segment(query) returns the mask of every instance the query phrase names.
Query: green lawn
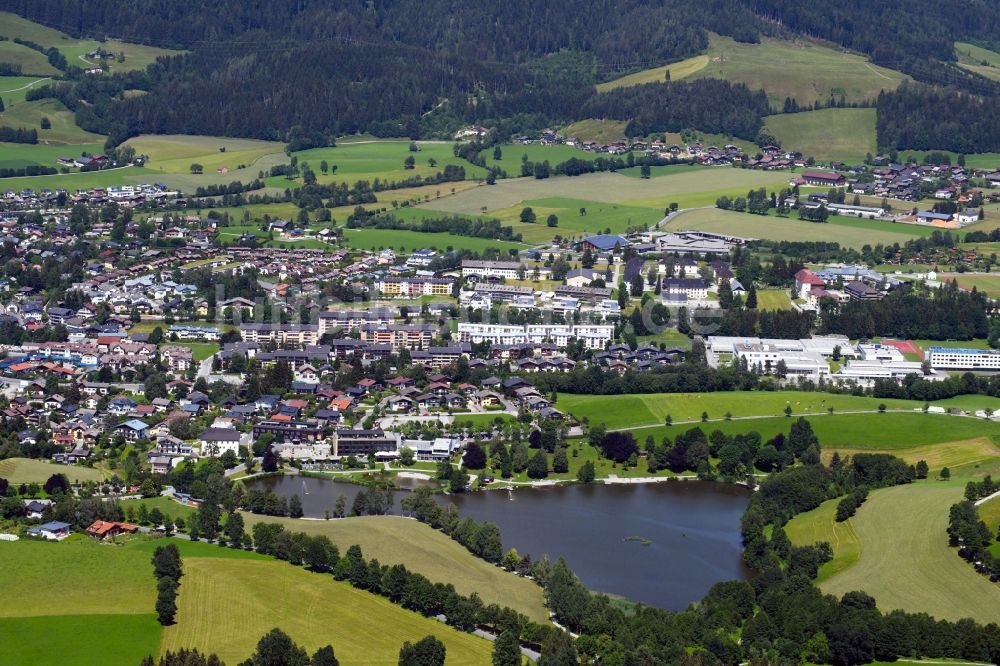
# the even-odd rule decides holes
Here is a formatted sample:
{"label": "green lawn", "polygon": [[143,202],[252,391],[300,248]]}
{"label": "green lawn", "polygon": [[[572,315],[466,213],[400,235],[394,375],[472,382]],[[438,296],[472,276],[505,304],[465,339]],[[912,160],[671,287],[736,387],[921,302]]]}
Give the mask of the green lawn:
{"label": "green lawn", "polygon": [[488,664],[492,649],[488,641],[453,629],[433,619],[405,610],[385,599],[334,580],[282,562],[192,557],[185,559],[178,603],[177,624],[163,630],[162,651],[187,647],[215,653],[226,663],[235,664],[248,657],[260,637],[274,627],[279,627],[310,652],[331,643],[340,661],[347,664],[397,664],[399,647],[406,641],[414,642],[431,633],[445,644],[450,664]]}
{"label": "green lawn", "polygon": [[690,229],[729,234],[765,240],[813,241],[820,237],[827,241],[837,242],[846,247],[860,249],[863,245],[879,243],[887,244],[902,243],[912,238],[926,235],[923,229],[908,225],[833,216],[827,224],[820,224],[799,220],[794,215],[783,219],[772,215],[764,216],[706,207],[675,216],[664,228],[668,230],[686,230]]}
{"label": "green lawn", "polygon": [[[616,234],[624,234],[628,228],[648,228],[661,220],[665,214],[662,209],[565,197],[548,197],[523,201],[513,207],[491,211],[490,215],[496,217],[522,235],[526,242],[546,242],[558,234],[565,238],[580,237],[602,233],[607,230]],[[530,207],[537,217],[537,223],[522,223],[519,218],[523,207]],[[556,228],[549,228],[546,223],[548,216],[555,214],[559,220]]]}
{"label": "green lawn", "polygon": [[344,233],[349,247],[360,249],[392,248],[405,251],[428,248],[444,251],[448,249],[466,249],[479,253],[491,247],[503,251],[513,249],[525,249],[524,244],[514,242],[464,236],[447,233],[427,233],[415,231],[365,228],[367,229],[346,229]]}
{"label": "green lawn", "polygon": [[465,414],[458,414],[454,416],[454,423],[469,426],[478,426],[486,424],[494,424],[497,419],[506,424],[517,420],[514,415],[504,412],[485,412],[487,413]]}
{"label": "green lawn", "polygon": [[56,464],[41,460],[24,458],[11,458],[0,461],[0,477],[6,478],[11,484],[32,483],[44,483],[52,474],[63,473],[71,482],[94,481],[99,481],[105,478],[100,470],[81,466]]}
{"label": "green lawn", "polygon": [[792,305],[790,295],[788,289],[764,289],[757,292],[757,308],[761,310],[792,310]]}
{"label": "green lawn", "polygon": [[280,522],[287,530],[327,535],[344,552],[350,545],[359,544],[367,557],[374,557],[384,564],[404,563],[408,569],[422,574],[435,582],[452,583],[458,592],[465,594],[478,593],[486,603],[499,603],[510,607],[537,621],[544,621],[547,617],[541,588],[529,580],[504,571],[472,555],[465,548],[442,533],[414,520],[395,516],[359,517],[328,521],[298,520],[244,514],[248,527],[257,522]]}
{"label": "green lawn", "polygon": [[757,391],[753,392],[723,392],[660,394],[634,394],[605,396],[562,393],[558,395],[557,407],[579,418],[587,417],[592,425],[603,422],[610,428],[622,428],[641,425],[662,424],[666,415],[670,414],[674,422],[700,420],[703,412],[707,412],[710,419],[722,419],[728,411],[734,417],[757,416],[783,416],[785,407],[790,405],[794,414],[826,414],[830,406],[837,412],[860,410],[875,410],[882,402],[890,409],[913,409],[923,405],[915,401],[881,399],[816,392],[784,391]]}
{"label": "green lawn", "polygon": [[139,505],[145,505],[148,511],[157,508],[166,516],[175,521],[179,517],[186,519],[196,512],[194,508],[181,504],[167,497],[156,497],[135,500],[124,500],[119,503],[122,509],[126,511],[130,509],[138,510]]}
{"label": "green lawn", "polygon": [[710,44],[707,53],[680,62],[631,75],[601,85],[599,89],[606,90],[621,86],[664,80],[666,68],[670,70],[672,80],[687,78],[718,78],[745,84],[751,89],[765,89],[772,106],[780,109],[785,97],[795,98],[802,105],[844,96],[848,102],[862,101],[876,98],[881,89],[893,90],[906,78],[901,73],[873,65],[863,56],[847,53],[824,44],[805,40],[786,40],[763,38],[759,44],[740,43],[728,37],[710,34]]}
{"label": "green lawn", "polygon": [[977,508],[980,519],[984,521],[995,534],[1000,526],[1000,496],[981,505]]}
{"label": "green lawn", "polygon": [[594,141],[600,143],[610,143],[625,139],[625,130],[628,121],[621,121],[605,119],[587,119],[565,126],[562,130],[562,134],[568,138],[578,138],[582,141]]}
{"label": "green lawn", "polygon": [[186,347],[192,349],[193,355],[195,362],[199,362],[209,358],[219,351],[220,345],[216,343],[180,342],[169,342],[163,344],[173,346]]}
{"label": "green lawn", "polygon": [[32,88],[47,84],[48,79],[36,76],[0,76],[0,97],[6,106],[19,101],[24,101],[26,93]]}
{"label": "green lawn", "polygon": [[1000,621],[1000,587],[980,575],[949,546],[946,531],[949,507],[963,497],[960,486],[927,481],[909,485],[874,491],[851,522],[860,542],[860,554],[855,564],[829,577],[819,585],[823,591],[838,596],[853,590],[862,590],[873,596],[883,610],[901,609],[911,612],[925,612],[938,618],[952,620],[969,617],[983,623]]}
{"label": "green lawn", "polygon": [[[12,618],[0,618],[0,641],[3,663],[12,665],[59,666],[70,662],[76,666],[137,665],[144,657],[158,654],[163,631],[153,612],[141,614],[59,615]],[[75,581],[66,581],[71,586]]]}
{"label": "green lawn", "polygon": [[875,130],[875,109],[833,108],[801,113],[772,115],[765,118],[765,127],[779,140],[782,147],[788,150],[794,150],[823,161],[843,161],[855,164],[861,164],[868,153],[877,154]]}

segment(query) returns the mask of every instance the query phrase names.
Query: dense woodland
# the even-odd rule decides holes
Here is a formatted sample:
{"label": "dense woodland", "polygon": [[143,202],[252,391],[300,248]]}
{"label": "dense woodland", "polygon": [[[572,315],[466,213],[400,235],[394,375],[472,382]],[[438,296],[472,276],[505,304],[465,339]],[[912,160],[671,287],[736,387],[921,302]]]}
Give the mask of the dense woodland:
{"label": "dense woodland", "polygon": [[[817,36],[868,54],[876,63],[899,69],[918,80],[988,96],[978,104],[994,108],[1000,85],[953,65],[952,43],[957,39],[998,47],[1000,7],[987,0],[974,0],[954,6],[916,0],[903,11],[892,5],[849,0],[834,7],[813,8],[786,0],[677,0],[571,1],[557,5],[519,0],[508,3],[389,0],[373,3],[350,0],[333,5],[319,0],[265,0],[249,5],[239,1],[170,3],[142,0],[124,5],[113,0],[0,0],[0,7],[78,36],[112,36],[142,43],[189,50],[187,54],[161,60],[146,71],[86,78],[73,63],[58,62],[74,83],[64,99],[82,128],[110,135],[110,145],[138,133],[186,133],[243,136],[286,141],[298,148],[331,143],[334,136],[362,131],[379,136],[445,136],[467,122],[500,127],[506,135],[589,117],[630,119],[629,133],[697,128],[753,140],[769,107],[763,94],[709,80],[680,85],[663,82],[598,95],[593,84],[620,74],[690,57],[708,47],[708,30],[752,43],[764,36],[786,37]],[[881,145],[898,146],[911,136],[934,147],[982,153],[978,140],[995,136],[996,113],[977,113],[974,102],[951,97],[946,105],[926,96],[907,93],[888,98],[880,117]],[[958,103],[959,119],[936,129],[940,114],[953,112]],[[125,89],[147,90],[147,95],[122,99]]]}
{"label": "dense woodland", "polygon": [[877,133],[879,148],[886,151],[896,149],[944,149],[965,153],[1000,151],[1000,103],[996,97],[989,98],[972,94],[938,90],[928,86],[904,84],[895,92],[880,94],[877,105]]}

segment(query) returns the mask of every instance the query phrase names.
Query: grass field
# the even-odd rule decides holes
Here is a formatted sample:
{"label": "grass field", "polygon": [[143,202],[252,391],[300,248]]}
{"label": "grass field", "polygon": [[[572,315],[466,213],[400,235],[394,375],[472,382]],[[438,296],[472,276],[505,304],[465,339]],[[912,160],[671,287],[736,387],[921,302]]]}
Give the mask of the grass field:
{"label": "grass field", "polygon": [[971,290],[974,286],[979,291],[985,293],[992,298],[996,298],[1000,297],[1000,274],[981,274],[958,273],[954,274],[944,274],[939,276],[939,280],[943,281],[948,280],[948,281],[955,280],[960,287]]}
{"label": "grass field", "polygon": [[31,617],[0,618],[0,641],[3,663],[13,665],[48,666],[60,666],[70,660],[76,666],[138,665],[145,656],[158,654],[162,631],[154,612],[144,614],[59,615]]}
{"label": "grass field", "polygon": [[37,76],[0,76],[0,97],[3,101],[6,107],[13,103],[25,100],[26,93],[32,88],[44,85],[48,82],[48,78],[41,78]]}
{"label": "grass field", "polygon": [[982,504],[977,509],[980,518],[995,532],[1000,525],[1000,496]]}
{"label": "grass field", "polygon": [[200,362],[210,357],[219,351],[220,345],[216,343],[177,342],[163,343],[172,346],[186,347],[192,349],[193,355],[195,362]]}
{"label": "grass field", "polygon": [[[76,39],[54,29],[32,22],[12,13],[0,12],[0,34],[11,38],[16,37],[32,41],[47,47],[56,47],[66,58],[71,67],[87,68],[93,65],[82,57],[98,48],[115,53],[124,53],[125,61],[121,63],[112,60],[108,63],[112,72],[125,72],[143,69],[161,56],[174,55],[182,52],[108,39],[102,42],[92,39]],[[38,54],[46,62],[45,57]],[[4,42],[0,42],[1,49]]]}
{"label": "grass field", "polygon": [[628,122],[605,119],[589,119],[580,121],[564,127],[561,132],[567,137],[575,137],[585,141],[592,141],[602,143],[611,143],[625,138],[625,128]]}
{"label": "grass field", "polygon": [[961,66],[969,70],[996,81],[1000,81],[1000,54],[985,48],[968,43],[956,42],[955,49]]}
{"label": "grass field", "polygon": [[906,78],[901,73],[872,65],[864,56],[843,52],[817,42],[780,40],[763,38],[759,44],[739,43],[730,38],[711,34],[707,53],[680,62],[627,76],[601,85],[600,90],[609,90],[617,87],[664,80],[666,69],[670,69],[672,81],[687,78],[718,78],[746,84],[750,89],[766,89],[771,105],[780,109],[785,97],[793,97],[802,105],[844,95],[848,102],[874,99],[882,89],[894,90]]}
{"label": "grass field", "polygon": [[158,508],[163,514],[172,520],[176,520],[179,517],[186,519],[196,511],[193,508],[179,503],[167,497],[155,497],[133,500],[123,500],[118,503],[125,512],[130,508],[137,510],[140,505],[144,505],[149,512],[154,508]]}
{"label": "grass field", "polygon": [[[972,418],[916,413],[859,414],[839,414],[807,417],[821,444],[826,459],[836,450],[844,454],[885,450],[898,451],[900,456],[931,456],[936,465],[954,466],[974,464],[978,461],[993,459],[1000,451],[988,437],[1000,436],[1000,424]],[[678,424],[674,414],[675,426],[637,427],[633,432],[640,441],[651,435],[659,442],[663,437],[675,438],[680,432],[697,426],[707,433],[717,429],[729,435],[754,431],[759,433],[765,441],[780,433],[788,434],[792,419],[780,417],[766,417],[727,421],[713,421],[706,423]],[[963,443],[959,446],[947,447],[943,446],[956,441]],[[976,451],[966,444],[972,440],[976,441]],[[722,416],[709,414],[714,419]],[[921,459],[914,457],[912,463]]]}
{"label": "grass field", "polygon": [[[58,157],[70,153],[74,156],[82,152],[97,153],[101,152],[103,148],[103,143],[97,143],[78,145],[69,148],[63,145],[23,144],[6,143],[0,142],[0,166],[16,168],[33,165],[55,166]],[[4,184],[14,179],[2,179]],[[0,113],[0,118],[4,117]],[[38,182],[43,182],[40,178]]]}
{"label": "grass field", "polygon": [[832,108],[808,112],[772,115],[765,118],[765,126],[780,142],[784,148],[801,152],[806,156],[829,161],[836,160],[861,164],[867,153],[877,154],[875,130],[875,109]]}
{"label": "grass field", "polygon": [[873,492],[851,521],[861,545],[861,551],[856,563],[822,582],[820,586],[824,592],[839,596],[849,591],[860,589],[872,595],[883,610],[902,609],[912,612],[925,612],[939,618],[953,620],[969,617],[984,623],[1000,621],[1000,587],[978,574],[948,546],[946,531],[949,507],[963,497],[960,486],[927,481]]}
{"label": "grass field", "polygon": [[713,419],[721,419],[727,411],[734,417],[759,416],[783,416],[785,407],[791,405],[794,415],[812,413],[826,415],[830,406],[837,412],[860,410],[874,410],[883,402],[890,409],[912,409],[922,405],[914,401],[890,400],[817,392],[783,391],[732,392],[659,394],[636,394],[603,396],[560,393],[557,402],[559,408],[579,418],[587,417],[592,425],[603,422],[610,428],[622,428],[639,425],[662,424],[666,415],[671,415],[674,422],[699,420],[704,411]]}
{"label": "grass field", "polygon": [[[60,71],[49,63],[46,56],[39,52],[11,41],[0,41],[0,62],[21,66],[22,73],[26,75],[49,76],[59,75]],[[4,22],[9,14],[0,12],[0,29],[8,30]]]}
{"label": "grass field", "polygon": [[81,466],[56,464],[41,460],[24,458],[12,458],[0,461],[0,477],[6,478],[10,483],[43,483],[52,475],[58,473],[65,474],[71,482],[98,481],[104,478],[100,470]]}
{"label": "grass field", "polygon": [[[451,142],[418,142],[419,151],[409,152],[409,139],[395,139],[393,140],[345,141],[332,148],[318,148],[294,153],[301,163],[307,161],[316,174],[318,182],[344,182],[353,183],[359,180],[399,181],[416,176],[428,176],[443,170],[447,164],[462,166],[465,170],[467,178],[485,178],[486,171],[454,156]],[[336,166],[336,172],[324,175],[320,170],[321,160],[326,160],[331,167]],[[267,182],[284,188],[288,182],[282,176]],[[414,169],[404,169],[404,160],[411,155],[415,161]],[[450,183],[443,183],[440,188],[445,191]],[[428,162],[435,159],[436,165],[432,167]]]}
{"label": "grass field", "polygon": [[[43,176],[12,178],[2,179],[3,188],[17,190],[28,188],[38,191],[45,188],[53,189],[64,188],[71,192],[77,189],[87,189],[97,187],[105,187],[130,183],[147,183],[156,182],[162,179],[149,170],[141,167],[127,167],[115,169],[89,172],[72,172],[68,174],[58,174]],[[79,147],[72,147],[62,146],[61,153],[72,152],[77,152]]]}
{"label": "grass field", "polygon": [[885,244],[902,243],[909,239],[924,235],[921,229],[899,224],[839,217],[830,218],[829,223],[820,225],[792,217],[763,216],[713,208],[705,208],[676,215],[664,228],[668,230],[686,230],[690,229],[729,234],[765,240],[811,241],[821,237],[826,241],[837,242],[846,247],[860,249],[863,245],[881,243]]}
{"label": "grass field", "polygon": [[854,527],[854,519],[836,523],[836,508],[841,498],[836,498],[823,503],[817,509],[797,515],[783,528],[794,545],[808,545],[825,541],[831,544],[835,557],[820,568],[817,582],[821,583],[827,579],[845,570],[856,563],[861,554],[862,546],[860,539]]}
{"label": "grass field", "polygon": [[540,162],[549,161],[550,165],[554,166],[571,158],[586,159],[592,160],[596,156],[592,153],[584,152],[574,147],[559,144],[553,145],[542,145],[537,143],[527,145],[519,144],[507,144],[501,146],[501,159],[497,160],[493,158],[493,148],[485,150],[479,154],[485,159],[488,166],[501,168],[505,170],[509,177],[519,177],[522,160],[526,157],[531,162]]}
{"label": "grass field", "polygon": [[504,571],[470,554],[465,548],[442,533],[414,520],[393,516],[363,517],[326,521],[311,521],[265,517],[245,514],[248,526],[257,522],[277,522],[283,524],[287,530],[327,535],[344,552],[350,545],[358,544],[367,558],[375,557],[383,564],[405,564],[408,569],[425,575],[434,582],[450,582],[462,594],[478,593],[486,603],[502,603],[537,621],[542,621],[548,617],[541,588],[529,580]]}
{"label": "grass field", "polygon": [[348,246],[360,249],[394,248],[399,250],[410,251],[417,249],[430,248],[442,251],[449,249],[466,249],[476,252],[481,252],[488,248],[494,248],[504,251],[512,249],[526,249],[524,244],[514,242],[464,236],[446,233],[425,233],[416,231],[381,229],[348,229],[344,231]]}
{"label": "grass field", "polygon": [[488,212],[519,207],[525,201],[554,198],[571,199],[609,203],[626,203],[633,206],[662,210],[672,202],[678,202],[681,207],[712,205],[721,193],[746,195],[747,189],[772,186],[776,187],[788,181],[788,173],[772,172],[726,168],[706,168],[647,179],[633,178],[617,173],[604,172],[573,177],[560,176],[542,180],[531,178],[520,178],[498,181],[496,185],[477,188],[426,204],[422,207],[449,212],[471,215],[482,215],[484,207]]}
{"label": "grass field", "polygon": [[397,664],[399,647],[406,641],[413,642],[432,633],[445,643],[449,663],[464,664],[488,663],[492,645],[483,639],[454,630],[437,621],[403,609],[382,598],[283,562],[255,560],[184,558],[184,572],[178,602],[178,622],[164,631],[162,650],[176,650],[182,647],[195,647],[215,653],[227,663],[235,664],[249,655],[260,636],[277,626],[310,651],[331,643],[340,661],[347,664]]}
{"label": "grass field", "polygon": [[[53,99],[43,99],[29,102],[21,100],[9,102],[5,101],[5,109],[0,115],[0,123],[15,127],[35,128],[38,132],[39,144],[25,144],[25,148],[38,148],[42,144],[54,144],[63,145],[62,154],[79,155],[80,149],[75,146],[66,148],[65,144],[93,144],[99,142],[102,146],[104,137],[81,129],[75,122],[75,114],[64,106],[63,102]],[[48,129],[41,129],[42,117],[48,118],[52,126]],[[42,162],[47,166],[55,166],[54,161]]]}
{"label": "grass field", "polygon": [[757,292],[758,305],[756,306],[761,310],[792,310],[792,305],[790,295],[787,289],[764,289]]}
{"label": "grass field", "polygon": [[[563,197],[550,197],[524,201],[513,207],[491,211],[491,215],[512,226],[515,232],[521,233],[526,243],[550,241],[557,233],[566,238],[598,234],[610,229],[611,233],[622,234],[629,228],[652,226],[663,218],[663,210],[654,208]],[[537,223],[529,224],[520,222],[520,212],[525,207],[531,207],[537,218]],[[554,228],[547,227],[546,220],[551,213],[558,217],[558,226]],[[585,210],[585,214],[580,214],[581,208]]]}
{"label": "grass field", "polygon": [[[1000,168],[1000,153],[978,153],[978,154],[966,154],[966,166],[972,168],[991,169],[989,170]],[[936,150],[932,151],[924,150],[899,150],[899,158],[920,163],[929,152],[942,153],[949,155],[953,165],[957,163],[958,153],[945,150]],[[970,225],[964,231],[974,230],[977,225]]]}

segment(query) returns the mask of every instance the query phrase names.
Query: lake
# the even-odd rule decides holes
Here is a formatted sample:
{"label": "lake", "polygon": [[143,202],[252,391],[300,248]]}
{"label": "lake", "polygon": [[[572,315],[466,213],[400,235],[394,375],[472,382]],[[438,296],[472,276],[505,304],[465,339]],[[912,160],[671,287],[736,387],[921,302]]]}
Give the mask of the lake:
{"label": "lake", "polygon": [[[552,560],[562,555],[588,588],[676,611],[702,598],[715,582],[748,578],[752,572],[743,564],[739,520],[749,501],[750,492],[742,487],[718,483],[688,481],[649,484],[579,485],[437,496],[441,503],[454,502],[461,516],[496,523],[501,529],[505,549],[512,547],[536,559],[547,553]],[[293,477],[273,477],[250,482],[272,489],[282,496],[300,495],[306,516],[323,517],[341,494],[346,495],[348,510],[360,486],[323,479]],[[399,513],[400,491],[392,512]]]}

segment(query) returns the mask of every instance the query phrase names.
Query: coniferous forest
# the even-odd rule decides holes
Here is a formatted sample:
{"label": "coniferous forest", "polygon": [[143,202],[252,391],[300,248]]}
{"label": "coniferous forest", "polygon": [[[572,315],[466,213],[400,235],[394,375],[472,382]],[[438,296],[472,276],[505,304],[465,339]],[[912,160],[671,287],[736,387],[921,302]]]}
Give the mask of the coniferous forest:
{"label": "coniferous forest", "polygon": [[[915,0],[902,9],[894,4],[847,0],[830,7],[814,7],[785,0],[568,1],[556,3],[419,0],[345,1],[279,0],[166,3],[147,0],[123,3],[112,0],[0,0],[0,8],[78,36],[107,36],[186,51],[144,71],[94,78],[69,65],[71,83],[47,87],[43,94],[59,98],[75,111],[81,128],[107,134],[111,145],[138,133],[197,133],[285,140],[299,147],[326,144],[336,135],[365,131],[377,136],[441,137],[470,122],[524,132],[595,116],[630,120],[630,134],[695,128],[754,140],[770,108],[763,93],[720,82],[656,83],[598,95],[594,84],[621,74],[687,58],[706,50],[709,31],[751,43],[766,37],[818,37],[869,56],[877,64],[899,70],[937,89],[910,86],[879,98],[879,147],[936,148],[967,152],[995,151],[995,127],[1000,84],[956,66],[953,43],[961,39],[1000,49],[1000,6],[988,0],[944,4]],[[124,98],[124,90],[146,90],[149,94]]]}

